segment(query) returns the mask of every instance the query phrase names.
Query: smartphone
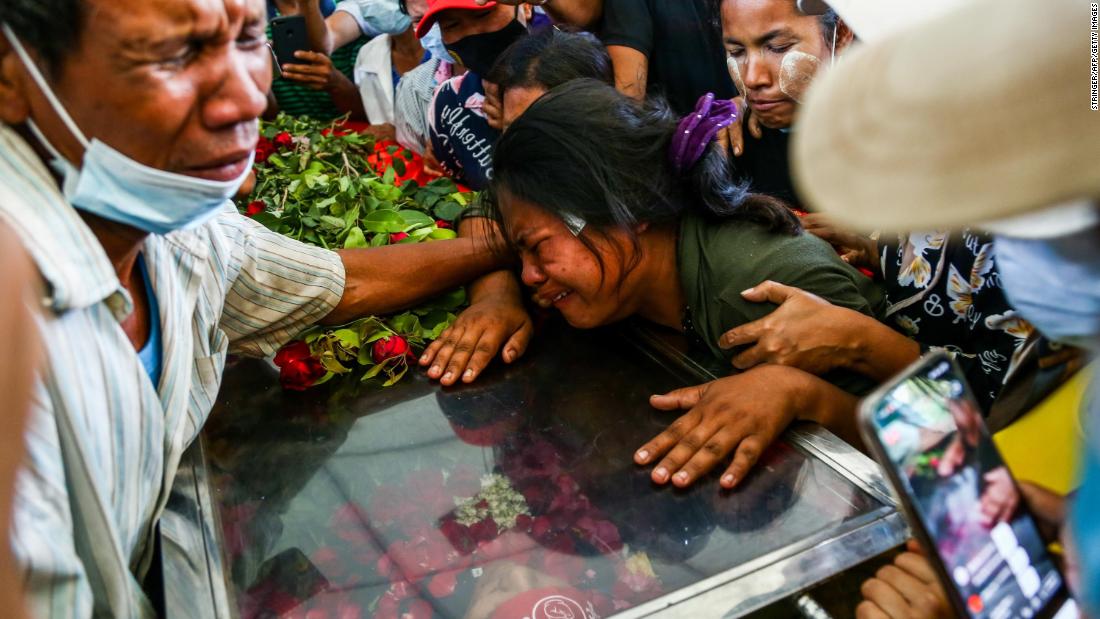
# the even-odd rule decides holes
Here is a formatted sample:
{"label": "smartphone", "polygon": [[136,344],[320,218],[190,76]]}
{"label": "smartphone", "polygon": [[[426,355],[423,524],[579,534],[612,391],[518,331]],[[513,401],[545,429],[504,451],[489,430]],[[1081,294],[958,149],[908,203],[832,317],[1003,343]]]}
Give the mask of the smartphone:
{"label": "smartphone", "polygon": [[302,15],[278,16],[270,21],[271,35],[271,47],[281,76],[283,64],[292,64],[296,61],[295,52],[310,49],[305,19]]}
{"label": "smartphone", "polygon": [[979,619],[1076,619],[1079,615],[1076,603],[1069,596],[1065,578],[1056,567],[1012,477],[995,446],[981,416],[980,409],[956,363],[941,352],[924,356],[899,376],[863,400],[859,414],[861,432],[872,453],[884,469],[917,539],[922,543],[958,616]]}

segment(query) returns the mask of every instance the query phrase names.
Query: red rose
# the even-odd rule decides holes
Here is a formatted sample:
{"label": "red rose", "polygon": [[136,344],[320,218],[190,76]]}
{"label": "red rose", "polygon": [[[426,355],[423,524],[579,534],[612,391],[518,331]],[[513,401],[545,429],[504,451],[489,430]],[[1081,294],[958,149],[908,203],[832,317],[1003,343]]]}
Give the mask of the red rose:
{"label": "red rose", "polygon": [[404,337],[397,335],[375,341],[372,347],[372,357],[375,363],[381,363],[386,360],[394,357],[398,357],[411,354],[411,350],[407,341]]}
{"label": "red rose", "polygon": [[284,131],[274,137],[273,141],[276,146],[283,149],[289,148],[293,146],[293,138],[290,133]]}
{"label": "red rose", "polygon": [[261,136],[257,142],[255,160],[256,163],[264,163],[275,151],[275,145],[269,140]]}
{"label": "red rose", "polygon": [[264,212],[266,209],[266,205],[264,201],[260,200],[256,200],[249,203],[246,208],[246,213],[249,217],[253,217],[258,214]]}
{"label": "red rose", "polygon": [[406,232],[397,232],[395,233],[391,233],[389,237],[390,241],[390,244],[395,244],[409,237],[409,234]]}
{"label": "red rose", "polygon": [[297,340],[282,347],[275,356],[274,362],[280,369],[280,382],[284,389],[302,391],[311,386],[327,372],[317,359],[312,356],[309,346],[305,341]]}

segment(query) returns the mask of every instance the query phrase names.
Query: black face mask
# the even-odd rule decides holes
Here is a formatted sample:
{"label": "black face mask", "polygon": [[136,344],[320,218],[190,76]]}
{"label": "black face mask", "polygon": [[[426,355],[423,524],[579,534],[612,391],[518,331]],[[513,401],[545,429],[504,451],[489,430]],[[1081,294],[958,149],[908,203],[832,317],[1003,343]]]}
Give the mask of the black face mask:
{"label": "black face mask", "polygon": [[518,20],[514,19],[507,26],[495,32],[481,33],[465,37],[451,44],[445,44],[448,50],[457,62],[463,65],[477,75],[483,77],[488,74],[498,57],[515,41],[527,34],[526,28]]}

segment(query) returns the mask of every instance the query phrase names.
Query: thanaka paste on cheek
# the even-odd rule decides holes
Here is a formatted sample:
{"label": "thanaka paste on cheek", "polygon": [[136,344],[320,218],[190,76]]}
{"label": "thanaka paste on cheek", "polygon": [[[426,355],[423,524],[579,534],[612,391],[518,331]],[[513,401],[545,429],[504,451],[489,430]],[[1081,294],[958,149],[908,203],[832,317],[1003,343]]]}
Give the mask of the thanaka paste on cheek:
{"label": "thanaka paste on cheek", "polygon": [[728,71],[738,92],[738,95],[747,98],[747,91],[744,84],[737,59],[729,55],[726,62]]}
{"label": "thanaka paste on cheek", "polygon": [[801,103],[807,90],[822,63],[819,58],[810,54],[796,50],[792,50],[785,54],[780,66],[779,77],[779,88],[782,93],[797,102]]}

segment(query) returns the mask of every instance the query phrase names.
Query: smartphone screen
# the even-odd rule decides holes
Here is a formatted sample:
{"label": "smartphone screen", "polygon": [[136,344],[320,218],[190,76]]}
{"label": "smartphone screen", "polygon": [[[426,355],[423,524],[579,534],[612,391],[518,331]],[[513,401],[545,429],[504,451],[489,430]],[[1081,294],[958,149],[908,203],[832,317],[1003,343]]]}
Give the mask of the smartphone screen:
{"label": "smartphone screen", "polygon": [[978,406],[957,367],[944,355],[933,355],[864,406],[863,422],[882,464],[893,468],[888,472],[908,508],[914,528],[922,529],[926,547],[934,546],[940,560],[945,589],[958,595],[955,604],[976,619],[1030,619],[1034,617],[1077,617],[1076,604],[1067,597],[1064,579],[1054,564],[1010,474],[987,431]]}

